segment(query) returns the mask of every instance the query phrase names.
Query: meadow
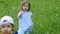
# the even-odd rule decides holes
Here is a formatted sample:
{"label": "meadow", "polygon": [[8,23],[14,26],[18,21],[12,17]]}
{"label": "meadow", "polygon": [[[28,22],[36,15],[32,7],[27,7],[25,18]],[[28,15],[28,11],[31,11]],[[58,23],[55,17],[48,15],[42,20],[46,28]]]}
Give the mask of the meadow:
{"label": "meadow", "polygon": [[[29,0],[30,4],[31,2],[31,7],[30,11],[32,12],[32,18],[34,26],[33,32],[30,34],[60,34],[60,0]],[[15,29],[17,32],[18,30],[18,22],[17,15],[20,10],[21,6],[21,2],[24,0],[0,0],[0,18],[1,18],[6,15],[12,16],[14,20],[15,24],[14,23]],[[0,32],[1,34],[1,29]]]}

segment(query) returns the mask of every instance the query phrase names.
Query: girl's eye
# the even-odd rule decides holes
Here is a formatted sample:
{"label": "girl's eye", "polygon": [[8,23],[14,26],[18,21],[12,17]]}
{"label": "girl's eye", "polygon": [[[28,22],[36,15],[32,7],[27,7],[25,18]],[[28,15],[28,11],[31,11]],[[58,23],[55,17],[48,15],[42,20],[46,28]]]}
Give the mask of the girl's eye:
{"label": "girl's eye", "polygon": [[25,5],[22,7],[27,7]]}
{"label": "girl's eye", "polygon": [[10,26],[11,25],[7,25],[8,29]]}
{"label": "girl's eye", "polygon": [[28,5],[24,5],[24,7],[30,7]]}
{"label": "girl's eye", "polygon": [[25,6],[28,7],[30,6]]}
{"label": "girl's eye", "polygon": [[2,26],[2,28],[5,28],[5,26]]}
{"label": "girl's eye", "polygon": [[28,7],[27,5],[26,7]]}

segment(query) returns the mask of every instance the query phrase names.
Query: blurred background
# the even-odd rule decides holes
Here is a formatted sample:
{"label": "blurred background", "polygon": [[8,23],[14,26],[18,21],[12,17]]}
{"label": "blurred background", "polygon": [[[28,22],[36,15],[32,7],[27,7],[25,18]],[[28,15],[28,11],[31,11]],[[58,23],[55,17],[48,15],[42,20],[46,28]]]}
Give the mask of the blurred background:
{"label": "blurred background", "polygon": [[[32,13],[32,18],[34,26],[33,32],[30,34],[60,34],[60,0],[29,0],[29,1],[31,4],[31,11],[33,14]],[[21,2],[25,0],[0,0],[0,18],[1,18],[6,15],[12,16],[14,20],[15,24],[14,23],[15,29],[16,30],[18,31],[18,22],[17,15],[21,7]],[[0,32],[1,34],[1,30],[0,28]]]}

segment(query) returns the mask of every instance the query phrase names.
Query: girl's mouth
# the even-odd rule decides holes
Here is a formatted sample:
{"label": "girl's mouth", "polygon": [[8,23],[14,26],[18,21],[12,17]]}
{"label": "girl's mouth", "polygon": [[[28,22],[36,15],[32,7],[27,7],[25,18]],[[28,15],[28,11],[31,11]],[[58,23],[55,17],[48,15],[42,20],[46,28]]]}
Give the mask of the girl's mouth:
{"label": "girl's mouth", "polygon": [[8,34],[8,31],[4,31],[4,34]]}
{"label": "girl's mouth", "polygon": [[25,8],[25,10],[26,10],[26,9]]}

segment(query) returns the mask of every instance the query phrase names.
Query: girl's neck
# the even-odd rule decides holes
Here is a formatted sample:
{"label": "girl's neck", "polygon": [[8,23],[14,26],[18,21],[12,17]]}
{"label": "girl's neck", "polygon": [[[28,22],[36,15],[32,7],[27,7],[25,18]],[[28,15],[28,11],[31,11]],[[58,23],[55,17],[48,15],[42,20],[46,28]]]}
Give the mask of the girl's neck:
{"label": "girl's neck", "polygon": [[29,12],[29,10],[27,11],[22,11],[25,12]]}

